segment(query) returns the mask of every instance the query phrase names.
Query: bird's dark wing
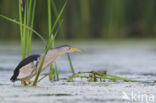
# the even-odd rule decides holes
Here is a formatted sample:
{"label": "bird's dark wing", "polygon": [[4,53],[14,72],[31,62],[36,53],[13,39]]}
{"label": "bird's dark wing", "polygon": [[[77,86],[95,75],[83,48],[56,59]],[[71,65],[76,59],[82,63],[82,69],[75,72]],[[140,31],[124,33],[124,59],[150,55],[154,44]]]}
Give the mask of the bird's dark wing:
{"label": "bird's dark wing", "polygon": [[16,68],[15,67],[14,73],[10,80],[13,82],[17,80],[17,75],[18,77],[20,68],[36,60],[41,56],[39,55],[32,55],[28,57],[21,61]]}

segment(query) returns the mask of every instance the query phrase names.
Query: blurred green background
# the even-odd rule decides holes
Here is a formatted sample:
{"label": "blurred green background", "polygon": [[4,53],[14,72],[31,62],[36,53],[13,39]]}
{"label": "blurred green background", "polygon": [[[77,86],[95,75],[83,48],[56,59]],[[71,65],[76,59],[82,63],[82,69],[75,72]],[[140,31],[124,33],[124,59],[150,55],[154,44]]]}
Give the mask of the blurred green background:
{"label": "blurred green background", "polygon": [[[63,16],[63,36],[61,32],[60,32],[56,39],[62,39],[62,37],[66,39],[111,39],[144,38],[155,38],[156,36],[156,0],[69,0]],[[34,29],[40,33],[45,37],[49,36],[48,35],[48,25],[47,20],[48,22],[47,5],[47,0],[37,0],[37,4],[35,18]],[[13,23],[0,18],[0,39],[3,40],[19,40],[20,38],[19,25]],[[18,4],[17,0],[0,0],[0,14],[13,18],[19,21],[18,16]],[[58,10],[61,7],[65,0],[55,0]]]}

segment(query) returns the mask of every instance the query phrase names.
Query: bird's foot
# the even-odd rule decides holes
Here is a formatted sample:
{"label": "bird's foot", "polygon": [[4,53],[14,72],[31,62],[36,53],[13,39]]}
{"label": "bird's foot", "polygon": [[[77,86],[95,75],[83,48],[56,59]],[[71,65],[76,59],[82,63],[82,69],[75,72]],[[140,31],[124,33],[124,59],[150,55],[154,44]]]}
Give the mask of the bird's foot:
{"label": "bird's foot", "polygon": [[24,81],[26,82],[30,85],[31,83],[32,85],[34,81],[26,80]]}
{"label": "bird's foot", "polygon": [[24,80],[20,82],[26,86],[27,85],[29,85],[33,83],[33,81],[28,80]]}

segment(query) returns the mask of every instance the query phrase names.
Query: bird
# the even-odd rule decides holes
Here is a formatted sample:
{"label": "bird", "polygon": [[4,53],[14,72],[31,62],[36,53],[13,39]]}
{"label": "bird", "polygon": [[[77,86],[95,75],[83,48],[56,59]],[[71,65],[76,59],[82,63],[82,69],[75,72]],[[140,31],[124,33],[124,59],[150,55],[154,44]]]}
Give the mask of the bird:
{"label": "bird", "polygon": [[[20,81],[22,81],[24,85],[27,85],[27,81],[28,83],[33,82],[29,80],[36,75],[39,67],[40,65],[41,60],[43,56],[43,54],[39,55],[40,54],[35,54],[30,56],[29,56],[21,61],[17,66],[14,71],[13,74],[13,76],[9,79],[13,82]],[[42,68],[41,72],[42,71],[44,70],[49,66],[58,58],[63,54],[73,52],[82,52],[82,50],[75,48],[72,47],[68,45],[64,45],[62,46],[58,46],[60,47],[53,48],[49,50],[48,51],[45,57],[44,62]]]}

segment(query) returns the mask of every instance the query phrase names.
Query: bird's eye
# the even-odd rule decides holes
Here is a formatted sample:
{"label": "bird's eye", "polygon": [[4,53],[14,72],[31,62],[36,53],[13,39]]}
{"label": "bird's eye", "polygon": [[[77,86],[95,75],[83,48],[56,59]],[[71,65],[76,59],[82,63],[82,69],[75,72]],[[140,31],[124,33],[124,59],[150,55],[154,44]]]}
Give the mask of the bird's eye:
{"label": "bird's eye", "polygon": [[69,48],[70,51],[72,48]]}

